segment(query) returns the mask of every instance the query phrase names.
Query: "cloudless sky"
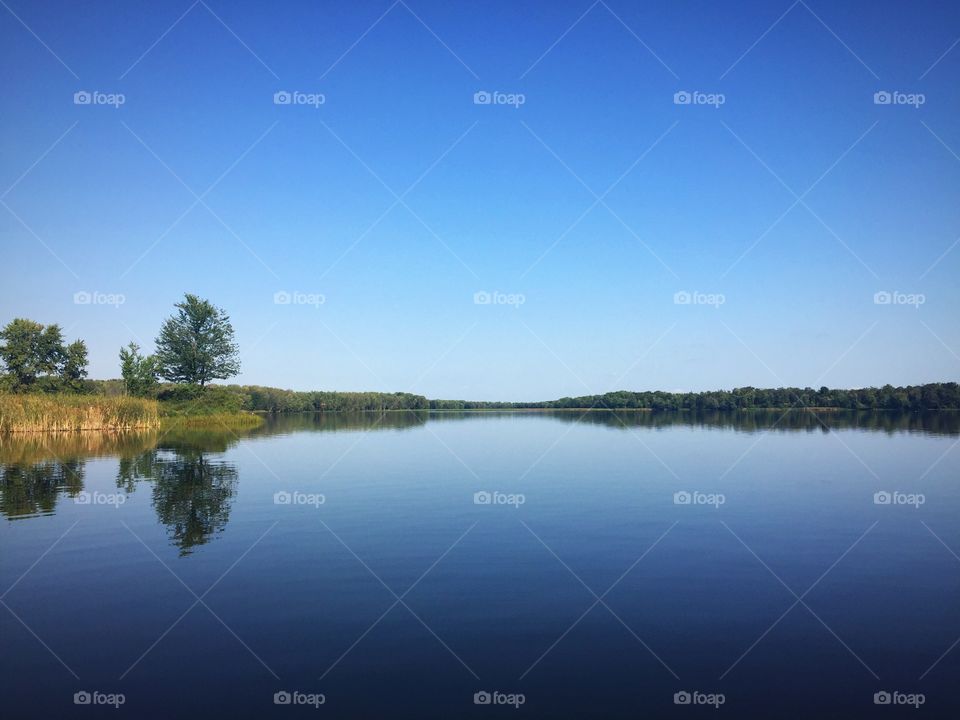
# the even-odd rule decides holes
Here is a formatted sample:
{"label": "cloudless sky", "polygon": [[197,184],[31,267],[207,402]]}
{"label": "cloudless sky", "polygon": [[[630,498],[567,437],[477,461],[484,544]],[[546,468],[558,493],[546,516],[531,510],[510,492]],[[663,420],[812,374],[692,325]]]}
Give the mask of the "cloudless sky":
{"label": "cloudless sky", "polygon": [[[960,4],[937,2],[623,2],[442,2],[434,0],[347,2],[60,2],[5,0],[0,10],[0,200],[0,322],[20,316],[63,325],[67,339],[84,338],[90,348],[90,377],[118,377],[118,348],[134,338],[150,351],[160,324],[185,291],[207,297],[231,313],[243,357],[239,382],[305,389],[410,391],[441,398],[537,400],[618,389],[694,390],[781,385],[847,387],[957,380],[960,375],[960,44]],[[122,106],[73,103],[78,91],[123,94]],[[474,104],[477,91],[523,94],[523,105]],[[320,106],[273,103],[277,91],[323,94]],[[723,94],[722,106],[673,103],[679,91]],[[923,94],[923,105],[874,104],[879,91]],[[475,292],[521,295],[523,304],[475,304]],[[77,292],[123,295],[122,305],[75,303]],[[320,295],[323,304],[276,304],[277,292]],[[721,304],[675,304],[677,292],[723,296]],[[874,293],[896,291],[923,304],[875,304]]]}

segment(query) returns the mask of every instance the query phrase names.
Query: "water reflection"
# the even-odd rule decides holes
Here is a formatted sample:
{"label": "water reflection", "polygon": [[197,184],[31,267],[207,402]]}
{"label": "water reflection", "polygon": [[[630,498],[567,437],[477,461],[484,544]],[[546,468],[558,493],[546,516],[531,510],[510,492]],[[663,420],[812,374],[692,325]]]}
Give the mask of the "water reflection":
{"label": "water reflection", "polygon": [[941,435],[960,435],[960,411],[929,411],[925,412],[821,410],[815,412],[785,410],[717,411],[576,410],[520,410],[438,411],[408,410],[383,413],[303,413],[275,416],[249,434],[263,436],[315,431],[332,432],[342,431],[403,430],[418,427],[428,422],[433,423],[502,418],[521,415],[545,418],[565,423],[581,423],[607,426],[612,428],[639,427],[656,429],[674,426],[684,426],[745,432],[786,431],[823,431],[852,429],[867,431],[880,431],[890,434],[901,432]]}
{"label": "water reflection", "polygon": [[72,433],[54,434],[0,435],[0,515],[13,519],[53,514],[61,496],[74,497],[83,490],[87,460],[98,457],[122,456],[144,451],[156,444],[157,431],[150,431],[145,433]]}
{"label": "water reflection", "polygon": [[167,527],[173,543],[180,549],[181,555],[189,554],[194,546],[205,544],[217,533],[223,531],[227,524],[239,477],[236,467],[231,463],[212,459],[200,450],[156,450],[139,457],[134,464],[121,469],[117,485],[125,485],[131,482],[130,469],[136,472],[147,471],[143,478],[153,482],[152,502],[159,521]]}
{"label": "water reflection", "polygon": [[286,415],[268,416],[264,424],[253,430],[248,434],[256,436],[287,434],[298,432],[351,432],[375,430],[406,430],[419,427],[436,418],[440,413],[423,410],[404,410],[387,412],[295,413]]}
{"label": "water reflection", "polygon": [[[558,421],[602,425],[614,428],[628,428],[639,427],[657,429],[673,426],[690,426],[707,429],[718,429],[744,432],[823,431],[852,429],[867,431],[880,431],[890,434],[904,432],[937,435],[960,435],[960,411],[930,411],[924,412],[819,410],[815,412],[802,410],[720,411],[638,411],[625,410],[564,411],[528,411]],[[430,420],[457,419],[485,414],[502,414],[452,411],[432,414]]]}
{"label": "water reflection", "polygon": [[141,483],[148,482],[152,485],[152,503],[159,522],[167,527],[172,541],[180,550],[181,555],[188,555],[193,547],[207,543],[217,533],[223,531],[227,524],[239,477],[235,464],[215,458],[216,454],[224,451],[233,443],[228,435],[213,436],[203,432],[203,443],[193,439],[187,443],[166,439],[155,448],[133,457],[120,457],[116,482],[118,488],[129,494],[135,492]]}
{"label": "water reflection", "polygon": [[[305,413],[273,417],[257,428],[239,431],[199,430],[149,431],[138,433],[69,433],[49,435],[0,436],[0,515],[12,520],[54,514],[58,500],[83,492],[88,459],[104,457],[117,457],[116,487],[127,493],[136,493],[145,483],[151,486],[152,504],[159,521],[168,528],[172,542],[186,555],[196,546],[208,542],[226,527],[239,480],[238,468],[220,457],[242,439],[308,432],[406,431],[430,423],[492,420],[519,413],[499,411],[401,411],[382,413]],[[960,412],[811,412],[755,411],[749,412],[551,411],[520,412],[555,422],[593,424],[619,430],[641,428],[658,430],[678,426],[750,432],[826,432],[850,429],[868,432],[960,435]]]}
{"label": "water reflection", "polygon": [[55,460],[46,460],[30,464],[14,465],[0,467],[0,514],[12,519],[54,514],[58,498],[63,494],[73,496],[82,490],[85,464],[84,460],[73,460],[62,462]]}
{"label": "water reflection", "polygon": [[53,514],[59,499],[76,497],[84,488],[87,460],[111,455],[118,458],[116,486],[131,495],[143,484],[151,485],[152,503],[159,522],[167,527],[173,543],[184,556],[194,547],[206,543],[226,526],[239,477],[235,464],[216,458],[241,439],[234,433],[190,430],[165,433],[103,434],[81,433],[15,438],[8,436],[0,440],[0,513],[11,520]]}

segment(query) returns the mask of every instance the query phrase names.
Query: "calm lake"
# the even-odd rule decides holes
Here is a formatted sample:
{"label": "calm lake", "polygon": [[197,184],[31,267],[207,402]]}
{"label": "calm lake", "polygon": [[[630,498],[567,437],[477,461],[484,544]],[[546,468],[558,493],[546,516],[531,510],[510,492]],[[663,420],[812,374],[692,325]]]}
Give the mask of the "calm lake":
{"label": "calm lake", "polygon": [[3,717],[324,717],[349,718],[622,717],[960,717],[960,414],[821,413],[675,414],[616,412],[410,413],[286,416],[251,431],[0,437],[0,676]]}

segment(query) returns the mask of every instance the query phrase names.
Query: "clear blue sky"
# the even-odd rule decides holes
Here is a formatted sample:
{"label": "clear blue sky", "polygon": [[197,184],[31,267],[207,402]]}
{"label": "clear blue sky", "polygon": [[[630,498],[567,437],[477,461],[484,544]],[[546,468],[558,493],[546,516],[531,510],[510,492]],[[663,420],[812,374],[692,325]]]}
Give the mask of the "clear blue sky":
{"label": "clear blue sky", "polygon": [[[0,117],[0,309],[3,323],[18,315],[60,325],[89,344],[92,377],[118,377],[117,349],[135,337],[150,350],[160,323],[185,290],[208,297],[232,314],[242,352],[242,382],[306,389],[405,390],[446,398],[533,400],[617,389],[699,390],[747,385],[858,386],[956,380],[960,374],[960,245],[960,4],[938,2],[597,2],[222,2],[5,2],[0,11],[3,113]],[[277,91],[324,94],[322,106],[273,104]],[[523,105],[473,104],[477,91],[524,94]],[[73,103],[77,91],[124,94],[122,106]],[[723,94],[722,106],[673,103],[678,91]],[[277,291],[322,294],[322,306],[274,303]],[[878,91],[923,94],[923,105],[874,103]],[[123,305],[74,303],[77,291],[122,294]],[[523,305],[474,304],[479,291],[523,295]],[[874,303],[875,292],[923,294],[923,305]],[[722,306],[674,303],[681,291],[723,295]]]}

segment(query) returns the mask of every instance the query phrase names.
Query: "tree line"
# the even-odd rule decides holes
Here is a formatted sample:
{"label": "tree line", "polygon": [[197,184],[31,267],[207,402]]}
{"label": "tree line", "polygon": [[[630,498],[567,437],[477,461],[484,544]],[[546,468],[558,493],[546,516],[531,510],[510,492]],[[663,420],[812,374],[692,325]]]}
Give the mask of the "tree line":
{"label": "tree line", "polygon": [[[231,378],[240,371],[238,347],[234,340],[234,331],[227,312],[189,292],[181,302],[175,304],[175,313],[164,321],[155,342],[155,354],[143,355],[137,343],[131,342],[118,353],[125,394],[149,398],[158,394],[161,380],[202,389],[214,380]],[[86,380],[88,360],[87,347],[82,339],[65,345],[62,329],[56,324],[46,326],[28,319],[16,318],[0,330],[0,360],[3,370],[0,380],[0,390],[15,393],[39,392],[54,393],[90,393],[102,388],[96,382]]]}
{"label": "tree line", "polygon": [[630,409],[711,411],[722,410],[810,408],[913,410],[960,409],[960,386],[954,382],[907,386],[853,389],[807,388],[740,388],[702,392],[621,391],[538,402],[495,402],[434,399],[409,393],[298,391],[254,385],[229,385],[210,388],[210,383],[235,376],[240,370],[239,352],[229,314],[207,300],[188,293],[174,307],[175,313],[162,322],[153,354],[144,354],[134,341],[119,350],[121,381],[87,380],[87,348],[83,340],[66,343],[60,325],[45,325],[19,317],[0,329],[0,391],[11,392],[122,394],[166,400],[186,400],[201,396],[229,408],[267,412],[513,409]]}
{"label": "tree line", "polygon": [[225,388],[245,396],[244,409],[269,412],[344,411],[424,410],[430,408],[430,401],[424,396],[401,392],[391,393],[367,392],[296,391],[260,386],[238,386],[232,385]]}
{"label": "tree line", "polygon": [[767,389],[750,387],[694,393],[642,392],[623,391],[538,402],[499,402],[428,399],[424,396],[408,393],[297,391],[254,385],[218,385],[217,392],[234,397],[240,409],[273,413],[412,410],[555,409],[631,409],[687,411],[724,411],[758,409],[821,408],[859,410],[933,410],[960,409],[960,386],[956,383],[933,383],[924,385],[896,387],[889,385],[878,388],[850,389],[775,388]]}
{"label": "tree line", "polygon": [[409,393],[345,392],[300,392],[260,386],[221,385],[211,386],[212,381],[229,379],[240,372],[240,361],[232,325],[227,312],[208,301],[190,293],[174,305],[175,313],[163,322],[156,338],[154,354],[144,354],[137,343],[131,342],[119,350],[121,380],[87,380],[87,347],[82,339],[66,345],[59,324],[46,326],[28,319],[16,318],[0,331],[0,362],[4,371],[0,378],[0,392],[82,393],[104,395],[127,395],[169,401],[171,407],[179,403],[191,409],[253,410],[266,412],[428,410],[429,402],[426,397]]}
{"label": "tree line", "polygon": [[766,388],[744,387],[731,390],[679,393],[656,391],[633,392],[620,391],[597,395],[561,398],[556,400],[539,402],[496,402],[441,400],[430,400],[430,408],[443,410],[472,409],[584,409],[589,408],[612,409],[687,410],[729,410],[806,408],[914,410],[960,409],[960,385],[954,382],[895,387],[889,384],[879,388],[848,389],[812,388]]}

